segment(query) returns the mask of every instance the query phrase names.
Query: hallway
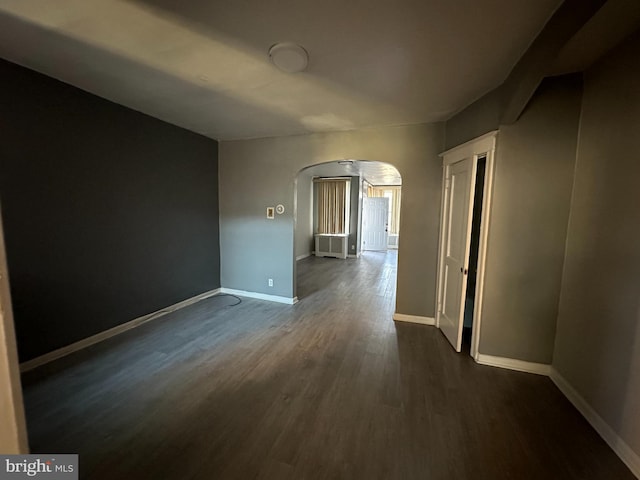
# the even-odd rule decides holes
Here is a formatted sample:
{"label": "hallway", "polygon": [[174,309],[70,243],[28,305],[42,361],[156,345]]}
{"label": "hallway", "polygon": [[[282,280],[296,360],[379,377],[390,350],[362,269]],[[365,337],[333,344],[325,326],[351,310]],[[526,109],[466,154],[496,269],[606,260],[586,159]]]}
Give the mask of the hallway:
{"label": "hallway", "polygon": [[392,322],[397,252],[367,252],[359,259],[342,260],[310,257],[297,263],[299,304],[291,306],[244,298],[239,305],[232,296],[213,297],[24,375],[23,381],[31,448],[33,452],[80,453],[80,478],[101,479],[488,479],[634,479],[631,473],[547,378],[478,365],[468,356],[455,353],[437,328]]}

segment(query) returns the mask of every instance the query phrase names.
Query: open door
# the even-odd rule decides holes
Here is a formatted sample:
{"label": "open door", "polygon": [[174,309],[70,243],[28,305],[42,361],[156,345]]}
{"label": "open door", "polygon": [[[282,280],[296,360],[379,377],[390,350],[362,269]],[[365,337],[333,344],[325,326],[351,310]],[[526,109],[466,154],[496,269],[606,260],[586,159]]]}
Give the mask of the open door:
{"label": "open door", "polygon": [[484,162],[484,181],[482,187],[482,205],[479,221],[479,236],[477,248],[477,270],[473,312],[470,354],[477,362],[479,357],[480,336],[484,293],[484,279],[494,166],[494,157],[497,131],[493,131],[442,153],[443,161],[443,186],[437,287],[436,324],[457,351],[461,352],[464,314],[469,267],[477,167],[480,157]]}
{"label": "open door", "polygon": [[462,340],[465,295],[468,275],[468,265],[471,234],[471,227],[473,210],[472,205],[474,194],[477,158],[473,156],[445,166],[445,182],[443,235],[442,286],[439,316],[439,326],[444,334],[456,350],[460,353]]}
{"label": "open door", "polygon": [[387,250],[388,246],[388,225],[389,199],[384,197],[364,197],[363,202],[363,250]]}

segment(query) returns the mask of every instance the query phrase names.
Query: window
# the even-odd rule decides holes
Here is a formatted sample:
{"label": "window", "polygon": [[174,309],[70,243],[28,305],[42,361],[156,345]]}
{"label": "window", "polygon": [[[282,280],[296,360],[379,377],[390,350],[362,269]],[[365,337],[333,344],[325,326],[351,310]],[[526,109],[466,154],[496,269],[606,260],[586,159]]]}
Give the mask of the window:
{"label": "window", "polygon": [[350,179],[324,179],[320,178],[314,180],[316,187],[317,223],[317,233],[322,234],[349,234],[349,219]]}

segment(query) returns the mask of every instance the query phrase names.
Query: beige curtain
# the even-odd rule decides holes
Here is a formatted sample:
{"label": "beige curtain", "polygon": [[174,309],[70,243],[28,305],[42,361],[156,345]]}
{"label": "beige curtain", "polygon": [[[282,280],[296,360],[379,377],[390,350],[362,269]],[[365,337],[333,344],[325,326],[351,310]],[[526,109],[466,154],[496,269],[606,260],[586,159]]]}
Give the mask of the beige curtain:
{"label": "beige curtain", "polygon": [[388,186],[380,187],[368,186],[367,193],[368,197],[383,197],[388,196],[390,199],[390,210],[391,212],[389,222],[389,234],[399,234],[400,215],[401,203],[401,186]]}
{"label": "beige curtain", "polygon": [[379,187],[375,187],[370,185],[367,190],[367,196],[370,197],[384,197],[384,189]]}
{"label": "beige curtain", "polygon": [[317,181],[317,197],[318,233],[325,234],[338,234],[347,233],[346,228],[346,211],[347,207],[348,181],[344,180],[328,180],[324,181]]}
{"label": "beige curtain", "polygon": [[389,232],[392,234],[399,234],[400,219],[401,201],[401,187],[396,187],[391,190],[392,194],[391,201],[391,216]]}

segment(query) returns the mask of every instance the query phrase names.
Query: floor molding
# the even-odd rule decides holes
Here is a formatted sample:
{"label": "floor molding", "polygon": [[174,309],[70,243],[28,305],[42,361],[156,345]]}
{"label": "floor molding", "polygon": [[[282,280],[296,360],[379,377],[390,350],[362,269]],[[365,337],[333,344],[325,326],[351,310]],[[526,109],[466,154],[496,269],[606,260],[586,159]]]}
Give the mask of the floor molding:
{"label": "floor molding", "polygon": [[274,302],[287,304],[292,305],[298,302],[298,297],[286,297],[266,294],[255,292],[225,288],[224,287],[220,289],[220,293],[225,293],[230,294],[252,298]]}
{"label": "floor molding", "polygon": [[20,364],[20,371],[23,373],[80,350],[113,337],[170,313],[215,295],[222,291],[218,288],[198,295],[146,315],[139,317],[66,346],[27,361]]}
{"label": "floor molding", "polygon": [[560,391],[564,395],[627,466],[636,477],[640,479],[640,456],[633,451],[629,446],[597,413],[589,404],[571,385],[567,380],[550,365],[482,354],[479,354],[476,362],[480,364],[541,375],[548,376]]}
{"label": "floor molding", "polygon": [[597,413],[589,404],[571,385],[558,371],[551,367],[549,376],[556,386],[585,418],[596,431],[627,466],[636,477],[640,478],[640,457],[629,446]]}
{"label": "floor molding", "polygon": [[549,376],[551,372],[551,365],[547,364],[538,363],[509,358],[493,356],[479,353],[476,361],[480,364],[490,366],[503,368],[518,371],[536,374],[540,375]]}
{"label": "floor molding", "polygon": [[299,261],[306,258],[311,256],[313,254],[309,253],[305,253],[307,254],[303,254],[296,257],[296,261]]}
{"label": "floor molding", "polygon": [[399,313],[394,313],[393,318],[394,321],[398,321],[412,323],[435,326],[435,318],[422,316],[411,315]]}

